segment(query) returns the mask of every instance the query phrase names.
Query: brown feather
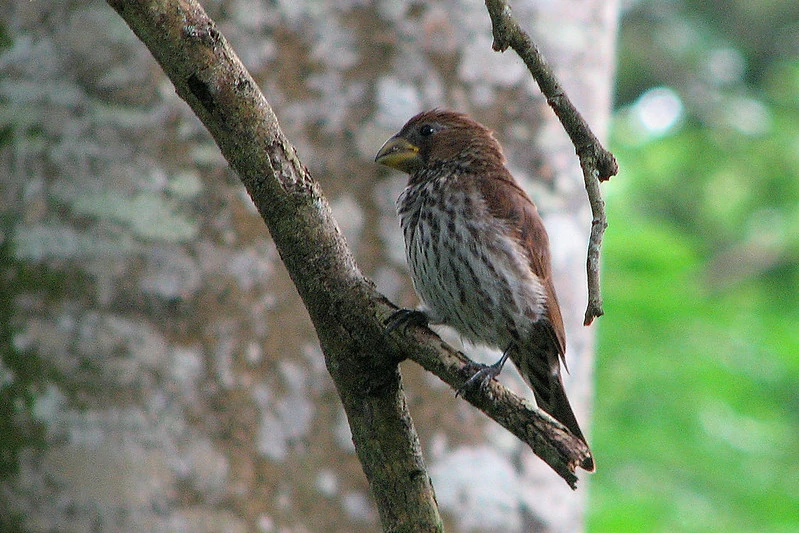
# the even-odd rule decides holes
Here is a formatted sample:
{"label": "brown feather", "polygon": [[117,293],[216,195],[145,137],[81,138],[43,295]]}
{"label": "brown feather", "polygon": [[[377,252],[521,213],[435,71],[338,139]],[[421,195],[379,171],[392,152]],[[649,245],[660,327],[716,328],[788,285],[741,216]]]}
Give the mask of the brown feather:
{"label": "brown feather", "polygon": [[508,170],[504,166],[491,172],[483,174],[478,184],[489,211],[495,218],[505,221],[508,230],[521,245],[527,256],[531,271],[540,279],[546,293],[546,320],[550,323],[553,340],[557,345],[558,353],[565,364],[565,330],[552,279],[550,250],[547,232],[535,205],[526,193],[515,181]]}

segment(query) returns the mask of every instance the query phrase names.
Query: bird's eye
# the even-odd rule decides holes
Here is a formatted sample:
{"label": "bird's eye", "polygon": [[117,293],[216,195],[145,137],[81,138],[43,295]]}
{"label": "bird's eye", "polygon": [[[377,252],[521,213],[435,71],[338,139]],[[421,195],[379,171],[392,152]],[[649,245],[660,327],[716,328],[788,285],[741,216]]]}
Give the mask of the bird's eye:
{"label": "bird's eye", "polygon": [[420,127],[419,133],[423,136],[428,136],[434,133],[435,129],[430,125],[426,124]]}

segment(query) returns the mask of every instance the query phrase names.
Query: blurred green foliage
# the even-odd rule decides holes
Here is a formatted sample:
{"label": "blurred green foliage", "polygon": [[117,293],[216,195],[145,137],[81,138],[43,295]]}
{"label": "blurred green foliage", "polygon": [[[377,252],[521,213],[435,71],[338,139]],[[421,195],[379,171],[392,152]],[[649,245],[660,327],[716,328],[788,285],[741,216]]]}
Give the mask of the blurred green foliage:
{"label": "blurred green foliage", "polygon": [[621,165],[621,174],[605,185],[610,223],[603,249],[605,316],[599,320],[598,381],[592,434],[599,472],[591,478],[588,529],[592,532],[799,532],[799,2],[700,2],[663,0],[629,5],[621,25],[618,100],[611,146]]}

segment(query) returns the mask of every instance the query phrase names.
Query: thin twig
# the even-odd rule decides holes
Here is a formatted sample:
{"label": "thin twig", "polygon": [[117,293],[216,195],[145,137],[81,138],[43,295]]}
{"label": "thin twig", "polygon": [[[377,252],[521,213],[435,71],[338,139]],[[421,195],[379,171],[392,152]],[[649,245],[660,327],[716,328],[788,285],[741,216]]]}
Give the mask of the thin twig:
{"label": "thin twig", "polygon": [[594,318],[601,316],[604,312],[602,306],[602,299],[600,287],[600,253],[603,234],[607,226],[604,204],[600,191],[596,168],[595,164],[582,162],[585,156],[581,156],[581,166],[583,171],[584,181],[592,213],[592,224],[587,253],[587,264],[588,302],[583,324],[587,326],[591,324]]}
{"label": "thin twig", "polygon": [[566,131],[575,147],[583,171],[585,184],[592,212],[592,226],[587,254],[588,302],[584,323],[589,326],[595,318],[603,314],[599,277],[600,253],[602,239],[607,222],[598,182],[608,180],[618,172],[618,165],[612,153],[605,149],[568,97],[536,45],[513,17],[510,6],[503,0],[485,0],[486,6],[492,22],[493,42],[492,49],[502,52],[512,47],[524,62]]}

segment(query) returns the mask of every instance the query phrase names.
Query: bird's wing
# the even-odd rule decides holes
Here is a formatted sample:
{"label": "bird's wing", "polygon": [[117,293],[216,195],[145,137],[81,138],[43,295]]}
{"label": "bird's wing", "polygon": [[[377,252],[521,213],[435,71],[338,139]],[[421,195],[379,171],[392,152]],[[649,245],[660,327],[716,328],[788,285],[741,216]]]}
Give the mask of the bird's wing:
{"label": "bird's wing", "polygon": [[551,327],[547,328],[556,346],[565,366],[565,332],[563,322],[552,279],[549,239],[544,225],[535,205],[523,189],[517,184],[508,170],[504,166],[499,169],[483,173],[478,181],[478,185],[491,215],[504,222],[508,229],[526,252],[531,271],[540,279],[547,296],[546,319]]}

